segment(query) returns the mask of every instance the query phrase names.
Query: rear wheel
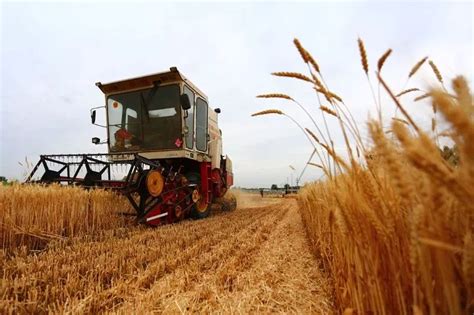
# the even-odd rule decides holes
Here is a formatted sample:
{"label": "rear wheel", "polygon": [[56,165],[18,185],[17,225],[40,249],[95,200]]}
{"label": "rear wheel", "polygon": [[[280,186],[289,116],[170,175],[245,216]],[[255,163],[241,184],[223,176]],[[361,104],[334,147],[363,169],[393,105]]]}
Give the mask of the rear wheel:
{"label": "rear wheel", "polygon": [[204,201],[204,197],[201,193],[200,189],[201,179],[199,173],[190,173],[186,175],[187,180],[192,184],[195,184],[193,193],[192,194],[193,204],[191,208],[191,217],[195,219],[202,219],[208,217],[210,213],[210,205]]}

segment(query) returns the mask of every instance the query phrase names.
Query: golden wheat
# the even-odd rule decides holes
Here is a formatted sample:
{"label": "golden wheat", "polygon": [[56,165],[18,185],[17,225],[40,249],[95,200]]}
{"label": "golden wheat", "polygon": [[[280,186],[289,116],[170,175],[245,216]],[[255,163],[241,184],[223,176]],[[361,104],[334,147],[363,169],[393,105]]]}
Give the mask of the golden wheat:
{"label": "golden wheat", "polygon": [[302,46],[298,39],[296,37],[293,41],[304,62],[307,63],[308,63],[307,52]]}
{"label": "golden wheat", "polygon": [[415,98],[414,101],[416,102],[427,98],[430,97],[431,94],[430,93],[426,93],[422,95]]}
{"label": "golden wheat", "polygon": [[410,71],[408,77],[409,78],[411,78],[419,69],[425,62],[428,58],[429,57],[425,57],[420,60],[420,61],[416,63]]}
{"label": "golden wheat", "polygon": [[308,132],[311,136],[316,142],[316,143],[320,143],[319,139],[318,138],[310,129],[306,128],[305,127],[306,132]]}
{"label": "golden wheat", "polygon": [[[441,114],[439,118],[448,122],[452,127],[440,133],[451,138],[460,152],[459,163],[449,163],[442,157],[435,141],[437,135],[430,135],[422,130],[397,98],[403,95],[420,90],[416,88],[407,89],[395,96],[380,75],[380,71],[391,52],[389,49],[378,61],[378,79],[397,107],[404,115],[403,119],[394,118],[391,128],[393,136],[387,138],[380,122],[370,122],[369,129],[374,145],[357,155],[365,157],[361,164],[347,163],[328,144],[320,144],[341,169],[328,171],[323,165],[311,162],[307,164],[322,169],[327,176],[325,180],[306,185],[299,194],[298,200],[308,236],[317,257],[322,257],[322,266],[329,274],[333,282],[335,312],[347,314],[436,314],[467,314],[474,304],[473,276],[474,180],[474,108],[471,93],[464,77],[459,77],[453,80],[454,97],[446,91],[432,90],[416,99],[430,99],[435,112],[438,107]],[[358,39],[363,71],[368,75],[368,63],[363,41]],[[426,61],[426,56],[411,69],[409,78],[415,74]],[[323,94],[328,100],[332,99],[325,87],[315,86],[316,92]],[[439,82],[444,83],[438,69],[431,61],[430,65]],[[431,122],[431,132],[435,132],[438,122],[436,115]],[[307,133],[318,143],[318,138],[307,128]]]}
{"label": "golden wheat", "polygon": [[379,59],[377,65],[379,73],[380,72],[382,68],[385,63],[385,62],[392,52],[392,49],[388,49]]}
{"label": "golden wheat", "polygon": [[296,38],[293,41],[302,58],[305,63],[309,63],[317,73],[320,73],[319,65],[316,62],[310,53],[301,45],[300,41]]}
{"label": "golden wheat", "polygon": [[331,109],[326,106],[322,105],[321,107],[320,105],[320,109],[325,112],[333,116],[338,117],[337,113]]}
{"label": "golden wheat", "polygon": [[421,91],[417,88],[412,88],[404,90],[396,95],[396,97],[399,97],[408,93],[414,92],[417,91]]}
{"label": "golden wheat", "polygon": [[433,72],[435,75],[437,79],[440,83],[443,83],[443,79],[441,74],[439,70],[435,64],[431,59],[429,62],[430,67],[432,68]]}
{"label": "golden wheat", "polygon": [[330,91],[326,90],[326,91],[330,97],[335,99],[340,102],[343,102],[342,98],[340,97],[336,94]]}
{"label": "golden wheat", "polygon": [[267,94],[262,94],[255,97],[260,98],[280,98],[290,100],[294,100],[291,97],[285,94],[279,93],[271,93]]}
{"label": "golden wheat", "polygon": [[252,117],[264,115],[273,114],[284,115],[284,113],[280,110],[272,109],[268,109],[270,110],[265,110],[255,113],[251,115]]}
{"label": "golden wheat", "polygon": [[409,126],[409,123],[405,120],[395,117],[392,117],[392,120],[400,122]]}
{"label": "golden wheat", "polygon": [[364,72],[368,75],[368,62],[367,55],[363,41],[359,38],[358,39],[358,43],[359,51]]}
{"label": "golden wheat", "polygon": [[23,246],[30,250],[36,250],[44,248],[51,240],[59,240],[69,237],[74,237],[87,234],[98,234],[105,230],[119,227],[131,222],[123,216],[119,216],[119,212],[127,212],[131,210],[128,202],[125,198],[114,193],[102,190],[86,190],[70,186],[53,185],[49,186],[33,185],[14,185],[12,186],[0,186],[0,243],[2,248],[9,252],[19,247]]}
{"label": "golden wheat", "polygon": [[282,77],[286,77],[293,78],[309,82],[314,83],[315,83],[312,79],[305,75],[300,73],[294,72],[273,72],[272,75]]}

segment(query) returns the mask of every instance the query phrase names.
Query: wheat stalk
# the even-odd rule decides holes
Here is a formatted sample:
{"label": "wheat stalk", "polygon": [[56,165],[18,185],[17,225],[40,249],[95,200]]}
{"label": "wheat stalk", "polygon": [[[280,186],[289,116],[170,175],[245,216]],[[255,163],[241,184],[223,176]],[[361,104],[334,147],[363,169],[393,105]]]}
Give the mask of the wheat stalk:
{"label": "wheat stalk", "polygon": [[420,132],[420,128],[418,126],[396,97],[383,79],[380,74],[381,73],[377,73],[378,80],[379,80],[384,88],[392,99],[396,105],[399,110],[400,108],[400,110],[405,117],[410,123],[417,132]]}

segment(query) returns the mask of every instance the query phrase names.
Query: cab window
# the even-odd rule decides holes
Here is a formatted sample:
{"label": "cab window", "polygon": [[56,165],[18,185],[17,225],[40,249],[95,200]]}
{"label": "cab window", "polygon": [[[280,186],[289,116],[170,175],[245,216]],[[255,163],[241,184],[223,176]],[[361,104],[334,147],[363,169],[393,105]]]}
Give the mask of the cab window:
{"label": "cab window", "polygon": [[207,140],[208,118],[208,107],[206,101],[199,97],[196,102],[196,146],[197,150],[202,151],[207,151]]}

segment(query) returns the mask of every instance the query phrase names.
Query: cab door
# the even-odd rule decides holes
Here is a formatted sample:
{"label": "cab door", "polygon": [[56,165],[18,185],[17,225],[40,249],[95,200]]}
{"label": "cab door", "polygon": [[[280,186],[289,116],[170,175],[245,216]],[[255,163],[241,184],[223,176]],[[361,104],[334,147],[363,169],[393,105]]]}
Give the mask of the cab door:
{"label": "cab door", "polygon": [[185,140],[186,148],[192,150],[194,149],[194,144],[195,126],[194,121],[195,117],[194,112],[195,114],[195,93],[186,85],[184,85],[183,89],[183,93],[187,95],[189,98],[191,106],[189,110],[187,110],[187,116],[185,119],[185,125],[187,129],[187,133],[185,135]]}

